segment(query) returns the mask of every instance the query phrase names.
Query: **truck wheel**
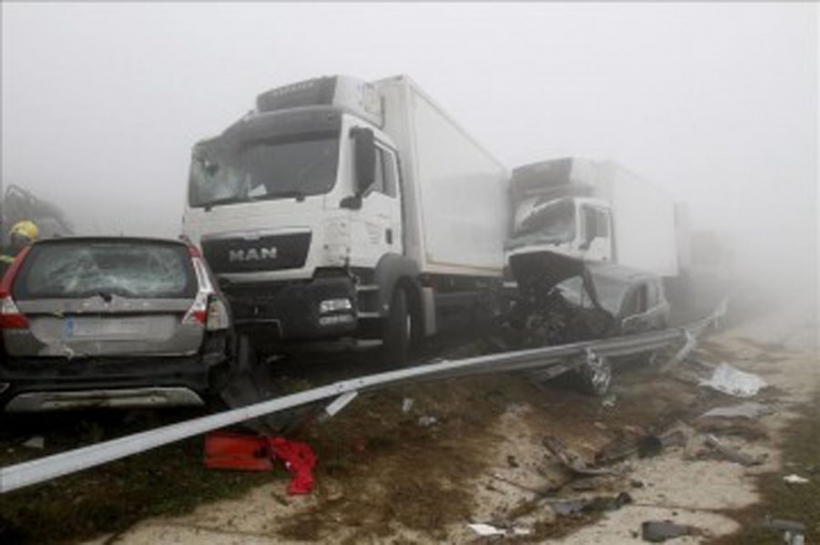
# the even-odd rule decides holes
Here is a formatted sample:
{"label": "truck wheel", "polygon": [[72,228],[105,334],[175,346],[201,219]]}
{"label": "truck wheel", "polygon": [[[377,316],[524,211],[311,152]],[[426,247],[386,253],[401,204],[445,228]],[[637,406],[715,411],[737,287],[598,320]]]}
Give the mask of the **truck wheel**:
{"label": "truck wheel", "polygon": [[385,320],[382,338],[382,361],[390,367],[402,367],[408,363],[414,324],[411,314],[408,309],[407,295],[403,289],[397,288],[394,292],[391,302],[389,314]]}
{"label": "truck wheel", "polygon": [[604,396],[608,391],[611,384],[612,376],[612,368],[609,358],[596,355],[589,355],[584,357],[584,363],[576,371],[576,375],[580,388],[584,393],[595,396]]}

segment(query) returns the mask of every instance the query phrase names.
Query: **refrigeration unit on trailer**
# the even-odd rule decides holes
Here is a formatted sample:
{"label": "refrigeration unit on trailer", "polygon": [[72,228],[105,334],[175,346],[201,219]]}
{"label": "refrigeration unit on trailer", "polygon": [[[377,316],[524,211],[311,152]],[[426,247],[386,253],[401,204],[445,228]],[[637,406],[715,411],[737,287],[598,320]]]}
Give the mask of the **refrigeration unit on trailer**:
{"label": "refrigeration unit on trailer", "polygon": [[388,352],[401,359],[412,342],[456,324],[467,325],[479,316],[487,316],[503,271],[503,246],[509,230],[508,170],[465,131],[405,75],[367,83],[349,76],[321,77],[259,94],[255,109],[215,138],[198,142],[193,149],[188,198],[182,231],[201,248],[231,301],[238,326],[258,345],[349,336],[382,339]]}

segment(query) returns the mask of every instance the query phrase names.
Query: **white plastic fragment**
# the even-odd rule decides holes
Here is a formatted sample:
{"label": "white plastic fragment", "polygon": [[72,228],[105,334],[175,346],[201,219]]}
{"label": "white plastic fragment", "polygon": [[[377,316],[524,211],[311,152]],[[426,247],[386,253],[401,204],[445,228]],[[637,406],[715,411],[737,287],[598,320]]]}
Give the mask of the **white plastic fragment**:
{"label": "white plastic fragment", "polygon": [[402,408],[402,413],[406,414],[407,413],[411,410],[414,404],[414,400],[411,398],[405,398],[403,399]]}
{"label": "white plastic fragment", "polygon": [[41,450],[45,447],[45,442],[44,437],[40,436],[35,436],[22,443],[23,447],[31,449]]}
{"label": "white plastic fragment", "polygon": [[435,416],[429,416],[425,415],[418,418],[418,425],[425,428],[433,426],[439,422]]}
{"label": "white plastic fragment", "polygon": [[762,378],[757,375],[739,370],[726,363],[722,363],[716,367],[712,376],[708,381],[702,380],[699,384],[733,396],[745,398],[754,396],[763,388],[768,385]]}
{"label": "white plastic fragment", "polygon": [[809,483],[809,479],[804,478],[799,476],[795,474],[791,474],[784,477],[783,479],[786,483],[791,484],[805,484]]}
{"label": "white plastic fragment", "polygon": [[514,527],[509,530],[482,523],[472,523],[467,525],[479,535],[482,536],[511,535],[517,536],[530,535],[532,530],[525,528],[520,528]]}
{"label": "white plastic fragment", "polygon": [[328,417],[333,417],[348,404],[358,396],[358,392],[354,391],[350,391],[339,396],[330,404],[324,409]]}

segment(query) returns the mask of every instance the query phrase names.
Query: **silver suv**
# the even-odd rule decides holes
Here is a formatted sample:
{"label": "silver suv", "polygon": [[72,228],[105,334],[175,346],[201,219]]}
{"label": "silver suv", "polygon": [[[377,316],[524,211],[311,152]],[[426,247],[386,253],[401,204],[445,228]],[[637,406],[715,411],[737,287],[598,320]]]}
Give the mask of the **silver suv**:
{"label": "silver suv", "polygon": [[180,241],[138,238],[80,237],[39,241],[22,251],[4,277],[0,289],[0,406],[6,411],[33,411],[91,407],[153,407],[203,404],[212,374],[228,365],[232,346],[230,311],[198,249]]}

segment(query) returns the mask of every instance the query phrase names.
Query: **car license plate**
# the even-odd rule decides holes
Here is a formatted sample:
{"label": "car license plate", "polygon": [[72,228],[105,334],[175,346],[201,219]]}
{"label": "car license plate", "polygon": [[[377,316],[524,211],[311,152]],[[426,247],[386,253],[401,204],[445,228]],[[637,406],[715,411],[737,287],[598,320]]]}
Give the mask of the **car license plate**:
{"label": "car license plate", "polygon": [[102,338],[119,337],[129,337],[143,334],[146,329],[146,323],[144,319],[126,318],[119,317],[101,318],[93,318],[89,317],[79,318],[68,318],[65,326],[66,336],[74,338],[91,338],[98,337]]}

